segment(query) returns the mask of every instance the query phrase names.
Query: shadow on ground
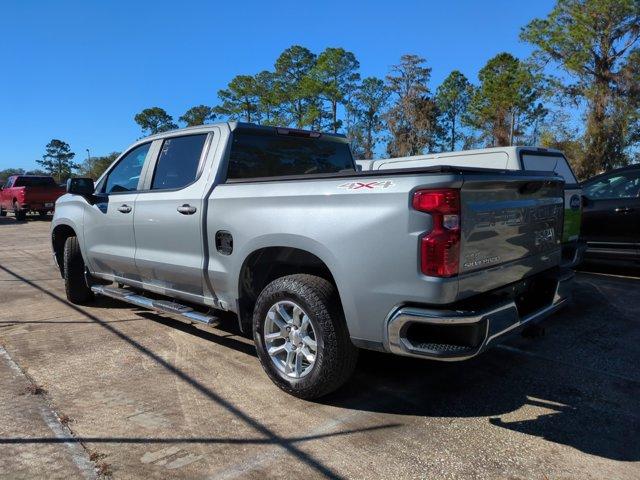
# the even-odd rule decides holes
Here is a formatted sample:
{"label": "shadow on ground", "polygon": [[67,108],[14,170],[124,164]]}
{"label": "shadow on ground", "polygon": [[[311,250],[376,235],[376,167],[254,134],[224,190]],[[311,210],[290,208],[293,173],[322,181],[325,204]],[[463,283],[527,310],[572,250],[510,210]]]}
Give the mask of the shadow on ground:
{"label": "shadow on ground", "polygon": [[[548,320],[550,333],[546,338],[524,341],[524,354],[519,354],[520,349],[499,346],[470,361],[451,363],[423,361],[370,352],[361,355],[354,381],[346,388],[324,401],[328,404],[357,409],[363,408],[360,392],[376,387],[375,395],[387,395],[390,401],[379,405],[374,411],[392,414],[434,417],[492,417],[488,420],[496,426],[543,438],[552,442],[568,445],[586,453],[616,460],[640,461],[640,375],[634,369],[626,376],[585,366],[584,356],[595,349],[589,331],[601,332],[603,321],[619,324],[607,326],[615,333],[605,342],[606,349],[598,348],[597,355],[619,355],[634,365],[640,362],[640,325],[622,312],[612,312],[606,297],[590,284],[579,282],[575,287],[573,305],[557,316]],[[515,412],[525,405],[539,407],[535,418],[518,418],[504,421],[498,417]],[[543,349],[545,343],[557,342],[568,346],[565,351],[558,352],[561,362],[555,362],[553,349],[536,355],[537,344]],[[636,292],[636,302],[640,297],[640,292]],[[570,338],[557,338],[561,334]],[[531,348],[533,355],[526,355]]]}

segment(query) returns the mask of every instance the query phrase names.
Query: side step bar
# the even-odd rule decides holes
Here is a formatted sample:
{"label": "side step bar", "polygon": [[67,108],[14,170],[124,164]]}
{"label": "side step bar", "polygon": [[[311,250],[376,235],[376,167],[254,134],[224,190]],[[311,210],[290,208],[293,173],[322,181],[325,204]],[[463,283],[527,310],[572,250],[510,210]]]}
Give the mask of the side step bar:
{"label": "side step bar", "polygon": [[111,286],[95,285],[90,288],[94,293],[102,295],[127,302],[134,305],[172,315],[184,320],[188,320],[210,325],[217,325],[219,321],[218,317],[201,313],[188,306],[182,305],[172,301],[166,300],[154,300],[126,289]]}

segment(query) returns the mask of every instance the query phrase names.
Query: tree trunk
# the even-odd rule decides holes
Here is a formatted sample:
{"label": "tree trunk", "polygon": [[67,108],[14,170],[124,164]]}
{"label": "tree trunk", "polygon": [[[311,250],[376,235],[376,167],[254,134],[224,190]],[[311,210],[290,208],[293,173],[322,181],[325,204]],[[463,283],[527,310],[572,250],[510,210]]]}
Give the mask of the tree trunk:
{"label": "tree trunk", "polygon": [[513,108],[511,112],[510,132],[509,137],[509,146],[513,145],[515,126],[515,108]]}
{"label": "tree trunk", "polygon": [[372,129],[370,125],[367,128],[367,142],[365,152],[365,158],[368,159],[372,159],[373,157],[372,145],[373,141]]}
{"label": "tree trunk", "polygon": [[452,121],[451,143],[451,151],[454,151],[455,149],[455,139],[456,141],[455,134],[455,116],[453,116]]}

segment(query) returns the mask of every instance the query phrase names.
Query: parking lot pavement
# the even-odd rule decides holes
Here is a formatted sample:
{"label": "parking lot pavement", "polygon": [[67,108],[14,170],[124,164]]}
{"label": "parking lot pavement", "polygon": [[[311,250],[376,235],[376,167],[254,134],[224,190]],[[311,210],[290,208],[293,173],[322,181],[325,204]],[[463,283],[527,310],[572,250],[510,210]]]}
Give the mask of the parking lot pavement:
{"label": "parking lot pavement", "polygon": [[9,217],[0,220],[0,344],[33,384],[47,391],[45,399],[26,398],[68,420],[68,441],[44,427],[38,410],[5,393],[15,387],[0,368],[3,407],[21,417],[14,427],[0,429],[0,477],[12,478],[11,469],[16,443],[27,460],[26,477],[48,477],[57,468],[68,468],[80,477],[89,475],[74,464],[71,446],[80,444],[105,475],[115,478],[321,478],[597,478],[640,479],[640,351],[640,279],[581,273],[577,277],[573,304],[546,322],[546,335],[532,340],[518,337],[466,363],[437,363],[363,352],[354,379],[339,392],[315,403],[295,399],[278,390],[263,373],[250,341],[235,334],[232,322],[216,329],[194,326],[101,298],[91,307],[74,307],[64,300],[63,284],[50,259],[47,222],[33,221],[17,224]]}

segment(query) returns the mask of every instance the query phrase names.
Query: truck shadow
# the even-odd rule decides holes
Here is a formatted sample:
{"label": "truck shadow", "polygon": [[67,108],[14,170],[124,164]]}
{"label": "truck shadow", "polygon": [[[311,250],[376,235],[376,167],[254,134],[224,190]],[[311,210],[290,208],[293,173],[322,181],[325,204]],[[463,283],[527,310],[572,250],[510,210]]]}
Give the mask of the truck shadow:
{"label": "truck shadow", "polygon": [[17,220],[13,215],[8,215],[0,218],[0,226],[5,225],[9,225],[24,224],[30,222],[51,222],[53,216],[49,215],[42,217],[38,215],[27,215],[24,220]]}
{"label": "truck shadow", "polygon": [[[615,460],[640,461],[640,376],[637,370],[625,372],[626,365],[637,365],[640,361],[640,331],[638,324],[620,312],[611,312],[611,307],[598,291],[587,284],[578,284],[576,295],[582,301],[548,321],[549,334],[544,338],[528,341],[517,338],[470,361],[458,363],[445,363],[400,357],[374,352],[362,352],[353,381],[339,392],[320,401],[329,405],[396,415],[430,417],[487,419],[492,425],[572,447],[586,453]],[[602,329],[603,318],[618,324],[611,327],[612,335]],[[590,331],[608,335],[607,341],[590,339]],[[370,397],[380,395],[388,399],[371,407]],[[556,345],[571,345],[563,352],[556,351]],[[572,333],[580,329],[587,333],[579,336]],[[611,358],[612,353],[626,358]]]}
{"label": "truck shadow", "polygon": [[27,220],[16,220],[15,217],[11,216],[3,216],[5,217],[0,217],[0,226],[3,225],[11,225],[22,224],[27,223]]}

